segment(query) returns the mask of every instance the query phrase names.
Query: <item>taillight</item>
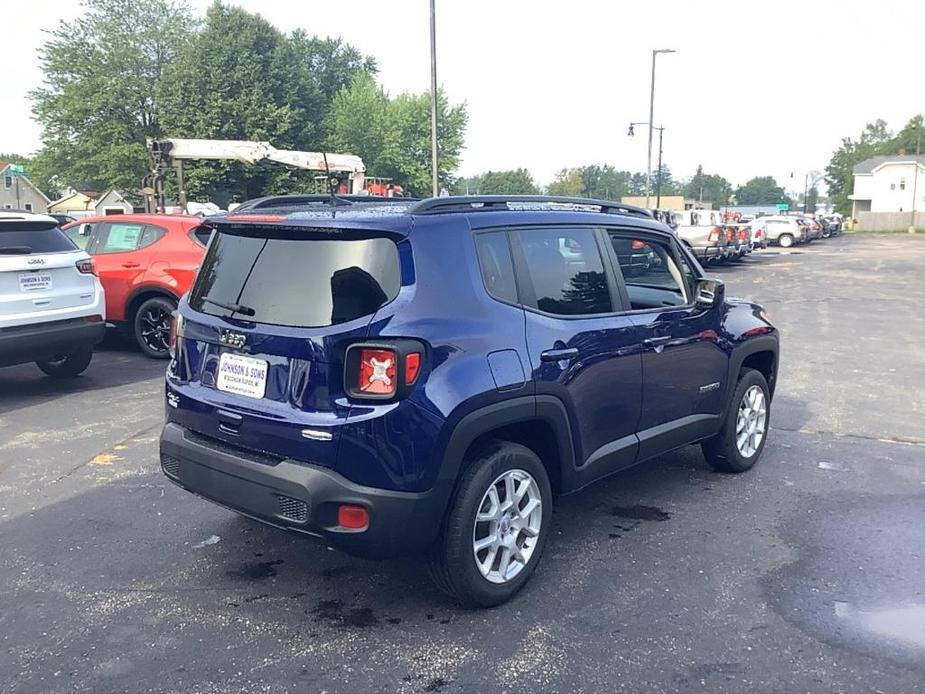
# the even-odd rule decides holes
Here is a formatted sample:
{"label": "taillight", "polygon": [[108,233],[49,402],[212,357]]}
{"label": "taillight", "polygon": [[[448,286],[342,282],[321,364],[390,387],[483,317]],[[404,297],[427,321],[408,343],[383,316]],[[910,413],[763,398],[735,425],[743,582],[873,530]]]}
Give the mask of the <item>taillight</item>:
{"label": "taillight", "polygon": [[171,358],[176,358],[177,351],[177,347],[179,340],[182,336],[183,320],[182,316],[176,311],[174,311],[171,318],[171,328],[169,342],[169,353]]}
{"label": "taillight", "polygon": [[395,350],[362,348],[360,352],[360,359],[356,389],[361,393],[366,393],[381,396],[390,396],[395,394],[397,390],[396,369],[397,356]]}
{"label": "taillight", "polygon": [[405,397],[419,378],[424,366],[423,345],[418,341],[406,339],[389,339],[381,343],[352,345],[347,350],[345,358],[344,383],[346,393],[351,397],[362,399],[373,399],[390,400]]}
{"label": "taillight", "polygon": [[718,242],[720,239],[721,229],[718,227],[714,227],[711,231],[708,238],[709,242]]}
{"label": "taillight", "polygon": [[405,385],[412,385],[416,380],[420,370],[421,360],[421,354],[418,352],[414,352],[407,355],[405,361]]}
{"label": "taillight", "polygon": [[639,240],[633,240],[631,244],[632,249],[636,250],[640,250],[644,249],[646,245],[643,241]]}
{"label": "taillight", "polygon": [[729,228],[727,229],[726,230],[726,234],[725,234],[727,242],[731,242],[735,240],[735,233],[733,229]]}
{"label": "taillight", "polygon": [[744,229],[740,229],[739,232],[739,240],[742,241],[747,241],[747,231]]}
{"label": "taillight", "polygon": [[93,260],[88,258],[89,259],[85,259],[76,261],[75,265],[77,269],[80,273],[85,274],[97,275],[97,274]]}

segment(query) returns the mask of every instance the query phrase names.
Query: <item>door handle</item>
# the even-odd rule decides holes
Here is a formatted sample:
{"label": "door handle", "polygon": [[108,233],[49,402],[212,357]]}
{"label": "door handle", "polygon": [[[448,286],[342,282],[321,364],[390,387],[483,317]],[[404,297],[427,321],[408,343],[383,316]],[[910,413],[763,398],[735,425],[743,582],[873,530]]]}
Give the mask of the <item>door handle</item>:
{"label": "door handle", "polygon": [[578,348],[563,348],[559,349],[554,349],[543,351],[540,356],[542,362],[555,362],[572,359],[578,356],[579,352]]}
{"label": "door handle", "polygon": [[135,268],[140,267],[140,264],[136,262],[127,262],[122,264],[123,269],[124,268]]}

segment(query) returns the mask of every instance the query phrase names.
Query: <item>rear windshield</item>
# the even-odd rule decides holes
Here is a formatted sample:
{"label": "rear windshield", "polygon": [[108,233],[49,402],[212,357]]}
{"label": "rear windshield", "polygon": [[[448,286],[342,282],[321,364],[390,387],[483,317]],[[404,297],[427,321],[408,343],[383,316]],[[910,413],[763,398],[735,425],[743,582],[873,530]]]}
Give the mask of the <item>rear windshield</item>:
{"label": "rear windshield", "polygon": [[70,252],[77,250],[76,246],[58,227],[50,226],[50,222],[12,222],[0,221],[0,255],[11,255],[41,253]]}
{"label": "rear windshield", "polygon": [[397,296],[400,288],[400,264],[397,246],[391,239],[325,240],[251,237],[222,232],[214,235],[189,298],[190,306],[197,311],[223,317],[233,317],[266,324],[307,327],[322,327],[341,323],[372,314]]}

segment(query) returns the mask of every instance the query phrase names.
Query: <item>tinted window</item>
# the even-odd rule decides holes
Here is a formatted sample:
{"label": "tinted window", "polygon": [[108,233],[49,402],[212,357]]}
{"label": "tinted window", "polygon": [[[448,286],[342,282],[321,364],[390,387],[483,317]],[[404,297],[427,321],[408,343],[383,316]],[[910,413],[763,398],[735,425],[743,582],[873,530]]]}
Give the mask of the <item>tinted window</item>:
{"label": "tinted window", "polygon": [[517,297],[512,258],[506,232],[491,232],[476,235],[476,244],[483,282],[488,293],[495,298],[512,303],[516,303]]}
{"label": "tinted window", "polygon": [[[92,231],[92,225],[88,224],[76,224],[64,230],[63,231],[72,242],[79,248],[85,251],[90,241],[90,235]],[[81,234],[82,228],[85,233]]]}
{"label": "tinted window", "polygon": [[611,239],[623,276],[632,309],[646,309],[667,306],[678,306],[687,303],[684,278],[667,246],[651,240],[634,238],[628,235],[612,234]]}
{"label": "tinted window", "polygon": [[78,249],[58,227],[49,227],[49,222],[23,222],[0,222],[0,255],[8,255],[38,253],[72,252]]}
{"label": "tinted window", "polygon": [[96,245],[95,253],[111,253],[132,251],[138,246],[141,235],[144,229],[144,225],[135,223],[107,223],[102,225],[101,233]]}
{"label": "tinted window", "polygon": [[545,229],[519,232],[538,309],[548,313],[560,315],[583,315],[613,312],[613,306],[602,262],[592,229]]}
{"label": "tinted window", "polygon": [[137,248],[142,248],[150,245],[156,242],[166,234],[166,229],[159,227],[150,225],[146,225]]}
{"label": "tinted window", "polygon": [[206,226],[197,226],[191,232],[192,238],[203,246],[207,246],[213,228]]}
{"label": "tinted window", "polygon": [[[308,327],[318,327],[341,323],[371,314],[396,297],[400,288],[400,264],[397,246],[390,239],[380,238],[356,240],[324,240],[268,238],[217,233],[210,245],[188,302],[195,310],[223,317],[233,316],[261,323]],[[244,313],[205,301],[205,297],[229,306],[247,307]]]}

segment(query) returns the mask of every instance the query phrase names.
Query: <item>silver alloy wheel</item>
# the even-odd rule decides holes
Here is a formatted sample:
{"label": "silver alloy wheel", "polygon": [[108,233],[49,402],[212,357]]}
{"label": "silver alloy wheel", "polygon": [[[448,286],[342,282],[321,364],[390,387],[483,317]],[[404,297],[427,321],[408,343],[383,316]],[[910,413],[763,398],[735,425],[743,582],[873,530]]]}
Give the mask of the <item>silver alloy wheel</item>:
{"label": "silver alloy wheel", "polygon": [[794,240],[792,236],[788,234],[785,234],[779,237],[779,245],[784,248],[788,248],[792,246]]}
{"label": "silver alloy wheel", "polygon": [[745,458],[751,458],[760,447],[766,431],[767,417],[766,399],[763,391],[758,385],[753,385],[745,391],[738,410],[736,425],[736,443],[739,453]]}
{"label": "silver alloy wheel", "polygon": [[502,473],[487,489],[479,505],[473,529],[473,554],[481,575],[492,583],[503,584],[515,578],[528,564],[538,541],[542,520],[542,504],[540,490],[536,480],[524,470],[514,469]]}

